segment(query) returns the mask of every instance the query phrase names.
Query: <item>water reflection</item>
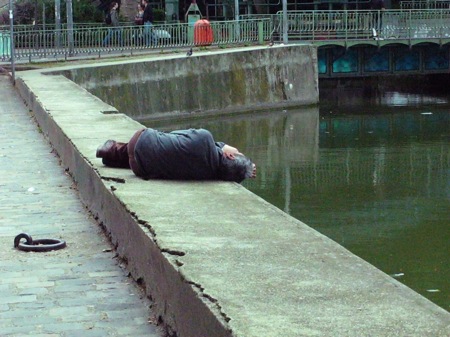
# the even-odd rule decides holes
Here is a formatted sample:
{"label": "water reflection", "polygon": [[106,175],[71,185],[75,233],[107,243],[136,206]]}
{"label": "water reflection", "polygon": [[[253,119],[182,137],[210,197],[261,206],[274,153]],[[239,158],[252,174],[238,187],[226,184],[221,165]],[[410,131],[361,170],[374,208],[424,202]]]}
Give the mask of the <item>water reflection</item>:
{"label": "water reflection", "polygon": [[[252,158],[258,165],[258,179],[245,181],[244,186],[283,210],[325,234],[350,250],[448,310],[449,310],[450,249],[449,202],[450,192],[449,107],[431,106],[391,110],[381,106],[359,105],[360,110],[371,110],[370,114],[353,114],[347,109],[341,114],[332,113],[325,107],[321,110],[314,108],[291,111],[279,111],[263,114],[259,113],[216,120],[201,120],[169,125],[157,125],[154,121],[146,124],[163,129],[202,127],[211,130],[217,140],[221,140],[237,147]],[[357,110],[358,106],[353,105],[351,110]]]}
{"label": "water reflection", "polygon": [[445,98],[441,98],[433,96],[429,96],[420,94],[405,93],[395,92],[386,92],[381,98],[380,102],[382,105],[393,106],[411,106],[421,104],[419,105],[432,104],[447,104],[448,100]]}
{"label": "water reflection", "polygon": [[446,92],[440,95],[419,93],[392,91],[382,91],[369,87],[351,87],[347,88],[320,88],[321,104],[321,110],[338,114],[365,114],[368,112],[377,113],[381,112],[379,108],[382,106],[389,111],[397,112],[397,107],[418,108],[423,109],[427,106],[435,107],[436,106],[449,104],[449,98]]}

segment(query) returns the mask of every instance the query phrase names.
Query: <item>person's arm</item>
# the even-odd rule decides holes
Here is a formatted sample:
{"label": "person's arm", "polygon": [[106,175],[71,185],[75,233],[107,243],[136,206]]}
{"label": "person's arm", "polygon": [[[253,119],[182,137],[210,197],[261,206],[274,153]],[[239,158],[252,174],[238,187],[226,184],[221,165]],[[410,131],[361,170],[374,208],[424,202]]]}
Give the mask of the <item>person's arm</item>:
{"label": "person's arm", "polygon": [[114,26],[118,26],[120,25],[119,20],[118,14],[117,10],[113,10],[111,13],[111,17],[112,25]]}

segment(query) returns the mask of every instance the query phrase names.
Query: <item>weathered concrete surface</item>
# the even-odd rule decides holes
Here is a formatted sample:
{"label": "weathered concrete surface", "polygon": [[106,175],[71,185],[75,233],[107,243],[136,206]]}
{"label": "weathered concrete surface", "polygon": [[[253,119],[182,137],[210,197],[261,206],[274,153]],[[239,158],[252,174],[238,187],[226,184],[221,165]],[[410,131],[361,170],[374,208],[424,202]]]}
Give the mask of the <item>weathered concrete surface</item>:
{"label": "weathered concrete surface", "polygon": [[234,112],[246,110],[253,110],[262,108],[296,106],[318,103],[319,98],[316,48],[310,45],[297,45],[293,46],[254,47],[243,50],[204,52],[196,52],[190,58],[183,55],[169,55],[156,62],[152,58],[148,60],[122,62],[119,67],[113,63],[72,68],[61,71],[64,75],[124,113],[136,119],[165,116],[176,113],[178,118],[184,115]]}
{"label": "weathered concrete surface", "polygon": [[[153,324],[149,323],[151,302],[146,299],[142,291],[128,276],[128,272],[117,258],[104,233],[80,201],[74,183],[58,163],[58,158],[42,135],[24,103],[6,75],[0,77],[0,285],[0,337],[79,336],[87,337],[102,336],[136,336],[159,337],[165,334]],[[28,232],[34,239],[53,238],[65,240],[68,246],[61,250],[42,253],[24,252],[13,248],[14,237],[22,232]]]}
{"label": "weathered concrete surface", "polygon": [[28,72],[20,75],[18,87],[36,114],[44,133],[48,136],[77,183],[84,202],[109,230],[119,253],[127,258],[129,268],[134,277],[144,282],[148,293],[155,302],[154,310],[180,337],[221,336],[264,337],[277,336],[448,336],[450,332],[450,314],[317,232],[254,195],[238,184],[219,182],[197,182],[141,181],[129,171],[104,167],[95,156],[96,147],[110,137],[126,142],[139,125],[124,115],[101,113],[115,110],[61,76],[44,76],[37,72]]}

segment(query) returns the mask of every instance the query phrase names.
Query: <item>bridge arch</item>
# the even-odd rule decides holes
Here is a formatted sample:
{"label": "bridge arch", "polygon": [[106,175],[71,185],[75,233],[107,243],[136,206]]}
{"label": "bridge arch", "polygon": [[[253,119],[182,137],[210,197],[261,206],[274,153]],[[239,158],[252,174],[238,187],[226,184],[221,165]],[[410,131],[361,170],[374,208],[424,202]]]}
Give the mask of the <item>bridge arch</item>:
{"label": "bridge arch", "polygon": [[382,46],[376,44],[368,43],[351,46],[352,47],[333,44],[322,46],[318,48],[318,55],[319,77],[323,78],[344,77],[358,77],[387,75],[410,74],[450,73],[450,45],[441,45],[437,43],[424,42],[412,45],[405,43],[399,43],[398,42]]}

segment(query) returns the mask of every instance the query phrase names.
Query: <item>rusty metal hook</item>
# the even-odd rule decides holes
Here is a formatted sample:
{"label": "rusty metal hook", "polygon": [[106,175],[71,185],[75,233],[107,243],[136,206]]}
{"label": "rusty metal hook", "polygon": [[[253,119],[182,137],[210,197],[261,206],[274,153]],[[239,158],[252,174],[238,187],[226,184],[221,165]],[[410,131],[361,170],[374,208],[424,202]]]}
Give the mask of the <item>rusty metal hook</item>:
{"label": "rusty metal hook", "polygon": [[28,234],[26,233],[22,233],[18,235],[17,235],[14,240],[14,247],[17,248],[18,248],[21,239],[24,238],[26,239],[26,243],[29,245],[32,245],[33,243],[32,237]]}
{"label": "rusty metal hook", "polygon": [[[54,239],[43,239],[33,240],[29,234],[25,233],[21,233],[15,237],[14,242],[14,247],[20,250],[25,251],[44,252],[61,249],[66,247],[66,242],[62,240]],[[21,243],[20,240],[24,238],[26,239],[26,243]]]}

